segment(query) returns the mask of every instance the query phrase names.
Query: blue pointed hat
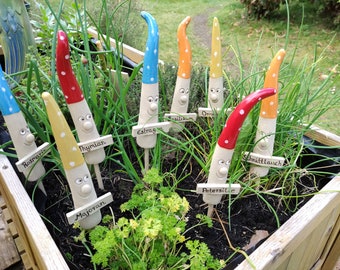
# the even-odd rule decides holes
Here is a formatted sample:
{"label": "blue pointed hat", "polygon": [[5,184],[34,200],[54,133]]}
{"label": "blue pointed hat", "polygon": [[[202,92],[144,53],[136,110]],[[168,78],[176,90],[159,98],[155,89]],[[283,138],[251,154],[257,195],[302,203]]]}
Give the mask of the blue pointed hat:
{"label": "blue pointed hat", "polygon": [[0,109],[2,113],[4,116],[16,113],[20,111],[20,109],[11,91],[8,83],[5,78],[5,77],[2,69],[0,65]]}
{"label": "blue pointed hat", "polygon": [[158,82],[158,57],[159,41],[159,37],[158,26],[155,19],[148,13],[142,10],[141,15],[147,23],[148,27],[148,36],[144,58],[144,64],[143,69],[142,82],[148,84],[153,84]]}

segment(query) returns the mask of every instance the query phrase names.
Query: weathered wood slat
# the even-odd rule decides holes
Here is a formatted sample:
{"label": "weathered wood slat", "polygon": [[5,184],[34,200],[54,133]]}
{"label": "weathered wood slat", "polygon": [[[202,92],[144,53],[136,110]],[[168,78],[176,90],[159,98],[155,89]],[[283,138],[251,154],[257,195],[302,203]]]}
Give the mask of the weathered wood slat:
{"label": "weathered wood slat", "polygon": [[340,147],[340,136],[339,136],[328,131],[322,129],[316,126],[311,126],[309,130],[305,133],[306,136],[324,145],[332,146],[336,146]]}
{"label": "weathered wood slat", "polygon": [[337,261],[340,262],[340,215],[334,228],[327,244],[326,244],[324,252],[320,258],[319,262],[317,263],[313,269],[314,270],[322,269],[323,270],[333,269],[337,262]]}
{"label": "weathered wood slat", "polygon": [[11,233],[7,224],[7,220],[4,214],[3,215],[3,211],[6,207],[3,200],[2,196],[0,194],[0,269],[5,269],[21,260],[15,243]]}
{"label": "weathered wood slat", "polygon": [[322,270],[335,269],[334,266],[336,263],[340,261],[340,253],[339,255],[340,249],[340,234],[339,232],[336,240],[333,246],[331,251],[327,257],[327,258],[323,266],[322,265]]}
{"label": "weathered wood slat", "polygon": [[[337,218],[340,214],[340,175],[338,175],[325,186],[320,193],[316,195],[284,224],[268,239],[249,256],[251,261],[255,265],[257,270],[277,269],[283,264],[287,264],[288,261],[294,259],[293,252],[298,251],[304,241],[308,241],[313,238],[313,232],[323,231],[330,232],[336,227]],[[235,270],[247,269],[251,269],[247,261],[243,261]],[[314,243],[310,243],[318,252],[322,252],[324,248],[319,242]],[[310,258],[312,265],[318,261],[319,257],[315,258]],[[322,222],[327,219],[330,222]],[[317,236],[314,240],[320,239]],[[293,269],[303,269],[298,267]],[[304,260],[303,256],[300,261]]]}
{"label": "weathered wood slat", "polygon": [[8,160],[4,155],[0,155],[0,191],[2,194],[8,208],[25,251],[25,253],[21,255],[26,268],[39,269],[39,270],[52,269],[69,269],[64,259],[48,231],[40,216],[36,210],[34,205],[27,194],[14,170]]}
{"label": "weathered wood slat", "polygon": [[[135,63],[137,64],[143,61],[144,57],[144,53],[126,44],[122,43],[122,44],[119,44],[119,46],[121,45],[122,47],[122,54],[127,57]],[[100,40],[102,41],[107,38],[106,35],[104,35],[100,36],[96,30],[92,28],[88,28],[88,32],[90,36],[98,40]],[[116,48],[117,44],[115,40],[112,38],[110,38],[110,45],[115,48]]]}

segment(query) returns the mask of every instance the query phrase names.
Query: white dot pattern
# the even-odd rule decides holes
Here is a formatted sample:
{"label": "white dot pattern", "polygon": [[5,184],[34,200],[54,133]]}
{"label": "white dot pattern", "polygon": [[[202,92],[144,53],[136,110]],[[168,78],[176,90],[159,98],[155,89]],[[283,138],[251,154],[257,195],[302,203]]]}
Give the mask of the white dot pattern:
{"label": "white dot pattern", "polygon": [[55,101],[51,95],[45,92],[43,95],[44,102],[45,102],[48,115],[59,153],[65,170],[76,167],[85,162],[83,157],[77,145],[77,143],[63,115]]}
{"label": "white dot pattern", "polygon": [[222,63],[221,51],[221,47],[220,28],[219,23],[217,18],[215,16],[214,20],[212,34],[212,41],[211,46],[212,50],[211,55],[210,72],[210,76],[213,78],[217,78],[222,76],[222,66],[221,61]]}

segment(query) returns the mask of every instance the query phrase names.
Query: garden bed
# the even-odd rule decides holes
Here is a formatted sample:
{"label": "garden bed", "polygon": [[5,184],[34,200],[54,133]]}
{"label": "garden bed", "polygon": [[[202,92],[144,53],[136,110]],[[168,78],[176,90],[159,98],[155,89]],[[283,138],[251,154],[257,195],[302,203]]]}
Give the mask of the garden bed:
{"label": "garden bed", "polygon": [[[223,225],[227,229],[230,240],[235,247],[241,247],[246,245],[255,230],[266,230],[271,236],[265,241],[248,257],[257,269],[278,269],[285,266],[291,269],[315,269],[322,269],[322,265],[326,262],[328,254],[334,257],[334,247],[339,230],[340,198],[340,177],[336,176],[323,187],[320,193],[315,196],[290,218],[284,210],[280,211],[281,206],[277,202],[273,204],[283,225],[276,231],[275,222],[271,212],[267,210],[263,211],[263,217],[259,214],[258,210],[266,208],[264,204],[254,196],[242,200],[247,206],[235,204],[232,210],[232,230],[228,230],[226,205],[221,204],[217,209]],[[26,269],[61,269],[93,269],[88,251],[81,242],[76,242],[73,238],[79,235],[79,230],[67,224],[65,213],[72,209],[72,202],[70,198],[58,198],[65,190],[56,190],[56,179],[49,178],[45,185],[49,198],[44,215],[46,226],[35,209],[30,199],[6,157],[1,155],[0,185],[1,191],[13,218],[18,234],[22,240],[25,260]],[[214,218],[214,228],[199,227],[191,231],[189,237],[196,238],[207,243],[213,255],[221,259],[226,259],[226,255],[231,253],[226,240],[221,223],[218,219]],[[117,221],[121,215],[118,207],[128,199],[131,194],[133,186],[132,182],[116,174],[104,179],[105,188],[113,193],[114,202],[110,205]],[[207,212],[202,205],[202,199],[198,194],[185,194],[191,206],[188,216],[189,220],[188,225],[196,222],[195,214]],[[249,263],[245,261],[239,265],[237,269],[250,269]],[[313,133],[324,138],[322,130]],[[337,136],[332,136],[332,140],[340,141]],[[195,186],[195,178],[190,178],[191,183]],[[110,210],[107,208],[102,212],[110,214]],[[242,260],[244,256],[239,256],[238,260]],[[189,183],[180,183],[184,186]],[[67,186],[61,187],[67,190]],[[98,190],[98,196],[102,195]]]}
{"label": "garden bed", "polygon": [[0,155],[0,193],[3,198],[5,203],[2,208],[7,214],[6,220],[9,224],[11,233],[15,239],[16,245],[26,270],[35,269],[69,269],[62,255],[50,234],[22,184],[11,164],[5,155]]}

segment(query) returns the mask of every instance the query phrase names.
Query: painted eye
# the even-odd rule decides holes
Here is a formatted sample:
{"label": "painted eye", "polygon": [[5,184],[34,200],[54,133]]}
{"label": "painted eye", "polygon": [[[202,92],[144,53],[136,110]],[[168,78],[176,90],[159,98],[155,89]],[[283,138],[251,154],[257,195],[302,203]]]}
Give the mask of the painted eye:
{"label": "painted eye", "polygon": [[158,98],[159,100],[158,96],[155,96],[154,101],[157,102],[158,102]]}
{"label": "painted eye", "polygon": [[83,183],[83,179],[81,178],[77,178],[75,181],[76,184],[79,185]]}
{"label": "painted eye", "polygon": [[185,92],[185,89],[183,88],[182,88],[178,91],[182,94],[186,93]]}
{"label": "painted eye", "polygon": [[92,119],[92,115],[91,114],[87,114],[86,117],[87,121],[88,120]]}
{"label": "painted eye", "polygon": [[88,181],[90,177],[87,175],[86,174],[83,178],[84,182],[87,182]]}
{"label": "painted eye", "polygon": [[225,161],[223,160],[219,160],[218,163],[220,165],[224,165]]}
{"label": "painted eye", "polygon": [[219,93],[220,91],[219,87],[218,89],[217,87],[216,92]]}
{"label": "painted eye", "polygon": [[213,89],[212,87],[210,90],[211,93],[214,93],[215,91],[214,87]]}
{"label": "painted eye", "polygon": [[85,117],[84,116],[80,116],[79,118],[79,122],[80,120],[81,122],[85,120]]}
{"label": "painted eye", "polygon": [[20,129],[19,133],[20,131],[20,135],[25,135],[26,133],[26,129]]}
{"label": "painted eye", "polygon": [[186,89],[186,94],[190,93],[189,92],[189,89]]}
{"label": "painted eye", "polygon": [[148,102],[150,102],[150,103],[154,101],[152,100],[154,100],[152,96],[149,96],[148,98]]}

